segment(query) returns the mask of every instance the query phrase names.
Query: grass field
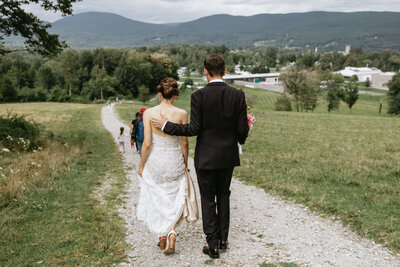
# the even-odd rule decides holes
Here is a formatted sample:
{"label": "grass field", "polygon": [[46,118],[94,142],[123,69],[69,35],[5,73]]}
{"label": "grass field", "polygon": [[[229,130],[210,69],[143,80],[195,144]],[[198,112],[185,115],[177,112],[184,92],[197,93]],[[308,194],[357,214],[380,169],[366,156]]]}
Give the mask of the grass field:
{"label": "grass field", "polygon": [[[258,89],[243,88],[257,119],[255,126],[243,148],[242,167],[236,168],[235,176],[247,183],[264,189],[268,192],[304,204],[323,215],[334,216],[362,236],[371,238],[395,251],[400,252],[400,119],[386,115],[386,102],[384,102],[383,114],[379,114],[379,102],[383,97],[361,95],[351,113],[346,105],[342,103],[339,110],[327,113],[326,103],[322,98],[314,113],[280,112],[273,111],[275,99],[280,95]],[[117,111],[126,122],[130,121],[134,113],[141,105],[127,105],[117,105]],[[176,101],[176,105],[189,111],[190,91],[187,91]],[[193,150],[194,138],[190,143]],[[154,101],[152,105],[159,103]]]}
{"label": "grass field", "polygon": [[[64,104],[58,103],[27,103],[25,104],[0,104],[0,115],[11,109],[14,113],[26,114],[28,118],[41,123],[45,129],[54,133],[54,138],[48,140],[42,150],[35,152],[8,153],[0,152],[1,165],[0,192],[0,266],[33,266],[37,264],[43,264],[47,266],[59,265],[78,266],[101,266],[113,264],[122,261],[125,256],[126,245],[124,239],[123,223],[116,213],[115,208],[120,202],[117,197],[122,191],[125,180],[121,157],[111,136],[103,127],[100,116],[101,105]],[[100,186],[106,176],[112,178],[111,188],[104,193],[105,205],[100,205],[93,194],[94,190]]]}

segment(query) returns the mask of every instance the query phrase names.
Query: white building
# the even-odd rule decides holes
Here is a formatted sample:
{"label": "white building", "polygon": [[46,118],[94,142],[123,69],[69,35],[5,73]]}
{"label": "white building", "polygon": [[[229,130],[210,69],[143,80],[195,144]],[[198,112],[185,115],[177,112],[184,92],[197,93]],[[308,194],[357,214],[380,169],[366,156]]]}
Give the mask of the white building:
{"label": "white building", "polygon": [[387,84],[392,78],[395,74],[394,72],[383,72],[380,70],[376,68],[371,68],[365,67],[361,68],[351,67],[346,67],[345,69],[337,72],[335,72],[341,74],[344,78],[348,79],[354,75],[355,75],[359,78],[357,79],[361,82],[365,82],[368,78],[372,83],[371,87],[384,90],[388,90]]}
{"label": "white building", "polygon": [[363,82],[367,80],[368,78],[371,82],[372,80],[372,75],[378,74],[382,74],[383,72],[380,70],[376,68],[360,67],[362,68],[352,67],[345,67],[345,69],[337,72],[335,72],[340,74],[345,78],[349,78],[355,75],[358,77],[358,81]]}
{"label": "white building", "polygon": [[185,67],[180,67],[177,71],[178,75],[182,76],[186,71],[187,68]]}
{"label": "white building", "polygon": [[260,74],[251,74],[231,75],[227,75],[223,76],[223,80],[227,83],[234,83],[234,81],[244,81],[248,82],[257,83],[268,84],[275,85],[279,84],[279,79],[280,73],[262,73]]}

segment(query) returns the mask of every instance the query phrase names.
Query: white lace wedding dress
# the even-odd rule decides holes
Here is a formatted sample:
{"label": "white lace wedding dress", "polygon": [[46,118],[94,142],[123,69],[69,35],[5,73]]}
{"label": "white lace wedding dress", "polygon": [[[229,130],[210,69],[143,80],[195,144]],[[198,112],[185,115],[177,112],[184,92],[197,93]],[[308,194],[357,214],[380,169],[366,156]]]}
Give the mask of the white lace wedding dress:
{"label": "white lace wedding dress", "polygon": [[185,166],[180,143],[180,137],[175,136],[163,137],[152,134],[152,146],[150,154],[145,164],[141,178],[139,175],[140,187],[140,193],[137,211],[138,219],[146,223],[150,231],[159,235],[159,236],[166,235],[180,218],[182,214],[184,206],[186,194]]}

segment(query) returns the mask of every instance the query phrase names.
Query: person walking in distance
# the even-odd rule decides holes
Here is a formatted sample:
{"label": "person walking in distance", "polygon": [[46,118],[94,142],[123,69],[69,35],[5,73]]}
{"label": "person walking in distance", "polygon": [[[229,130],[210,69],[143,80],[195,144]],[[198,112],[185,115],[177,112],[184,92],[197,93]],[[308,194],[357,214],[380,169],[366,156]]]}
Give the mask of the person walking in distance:
{"label": "person walking in distance", "polygon": [[144,132],[143,115],[144,111],[145,113],[146,108],[141,108],[140,111],[140,120],[139,120],[136,132],[136,141],[138,148],[138,150],[141,157],[142,146],[144,139]]}
{"label": "person walking in distance", "polygon": [[137,150],[139,154],[139,151],[138,146],[136,140],[136,134],[138,127],[138,123],[140,120],[140,112],[137,112],[135,115],[135,119],[132,121],[131,126],[130,132],[131,138],[131,143],[133,147],[133,142],[136,147],[136,151]]}

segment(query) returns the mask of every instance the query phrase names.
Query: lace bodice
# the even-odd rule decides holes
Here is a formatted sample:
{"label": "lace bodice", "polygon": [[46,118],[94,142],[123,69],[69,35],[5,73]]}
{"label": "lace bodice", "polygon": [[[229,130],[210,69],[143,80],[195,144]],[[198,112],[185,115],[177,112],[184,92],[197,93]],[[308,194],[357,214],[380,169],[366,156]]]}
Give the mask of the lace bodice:
{"label": "lace bodice", "polygon": [[177,148],[181,149],[180,144],[180,137],[176,136],[172,136],[164,137],[154,134],[152,134],[152,144],[153,148],[160,149],[164,148],[167,149],[177,149]]}
{"label": "lace bodice", "polygon": [[155,181],[160,183],[171,182],[175,181],[183,176],[185,167],[184,165],[184,161],[180,144],[180,137],[174,136],[163,137],[153,134],[152,137],[152,146],[150,154],[147,160],[145,165],[145,169],[149,172]]}

